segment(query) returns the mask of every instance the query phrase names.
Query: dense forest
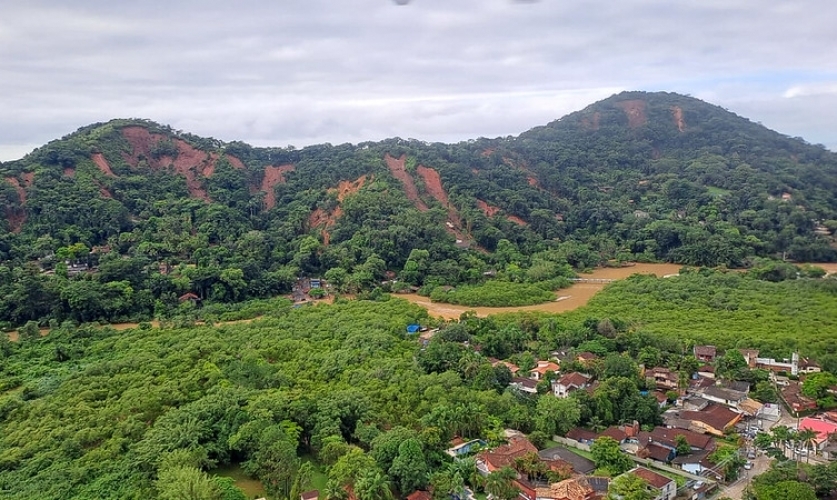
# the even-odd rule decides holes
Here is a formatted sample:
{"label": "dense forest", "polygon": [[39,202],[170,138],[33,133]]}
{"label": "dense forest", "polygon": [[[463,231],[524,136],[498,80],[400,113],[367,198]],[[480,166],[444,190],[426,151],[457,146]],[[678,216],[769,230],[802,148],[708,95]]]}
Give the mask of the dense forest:
{"label": "dense forest", "polygon": [[[397,139],[373,143],[313,146],[304,148],[260,148],[199,137],[144,120],[118,120],[90,125],[35,150],[21,160],[0,164],[4,219],[0,229],[0,323],[9,326],[56,321],[133,321],[171,317],[195,302],[179,300],[192,294],[205,304],[238,302],[290,292],[299,276],[323,277],[341,293],[368,290],[387,282],[398,289],[414,287],[429,295],[442,286],[479,285],[489,279],[530,285],[529,302],[548,297],[533,290],[559,287],[576,270],[625,261],[665,261],[698,266],[750,267],[758,257],[808,262],[837,260],[834,239],[837,222],[837,155],[820,147],[781,135],[710,104],[674,93],[622,93],[520,136],[446,144]],[[495,304],[498,298],[471,290],[468,304]],[[464,300],[437,291],[438,299]]]}

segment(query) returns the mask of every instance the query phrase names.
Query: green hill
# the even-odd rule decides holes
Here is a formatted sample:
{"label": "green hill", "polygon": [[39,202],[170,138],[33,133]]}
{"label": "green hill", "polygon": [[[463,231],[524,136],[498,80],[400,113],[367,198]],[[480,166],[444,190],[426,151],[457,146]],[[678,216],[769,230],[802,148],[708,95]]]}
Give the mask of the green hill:
{"label": "green hill", "polygon": [[298,276],[323,276],[343,291],[367,290],[393,277],[405,284],[428,287],[481,282],[486,274],[512,281],[542,281],[559,278],[555,263],[587,268],[607,261],[658,260],[694,265],[742,267],[761,257],[808,261],[837,261],[833,234],[837,226],[837,155],[820,147],[789,138],[705,102],[676,94],[628,92],[616,95],[549,124],[512,137],[445,144],[395,138],[375,143],[312,146],[303,149],[263,148],[199,137],[145,120],[120,120],[90,125],[38,149],[21,160],[0,164],[4,223],[0,225],[0,321],[18,325],[30,320],[135,320],[164,316],[181,305],[177,298],[191,293],[208,302],[235,302],[289,292]]}

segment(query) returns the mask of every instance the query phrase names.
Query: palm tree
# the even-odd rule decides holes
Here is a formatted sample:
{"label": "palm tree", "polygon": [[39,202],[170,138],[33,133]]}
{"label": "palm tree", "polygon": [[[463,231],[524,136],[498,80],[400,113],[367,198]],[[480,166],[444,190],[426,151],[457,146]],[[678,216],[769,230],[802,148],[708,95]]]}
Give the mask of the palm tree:
{"label": "palm tree", "polygon": [[512,500],[518,496],[520,490],[511,483],[517,478],[517,474],[515,470],[509,467],[506,467],[492,472],[486,477],[485,486],[485,492],[491,495],[498,500]]}
{"label": "palm tree", "polygon": [[378,469],[374,468],[367,471],[356,480],[354,488],[358,500],[393,500],[392,486],[389,478]]}
{"label": "palm tree", "polygon": [[818,435],[817,432],[809,428],[800,430],[797,434],[797,440],[806,450],[810,450],[810,452],[806,457],[806,462],[809,462],[810,453],[812,453],[816,450],[817,440]]}

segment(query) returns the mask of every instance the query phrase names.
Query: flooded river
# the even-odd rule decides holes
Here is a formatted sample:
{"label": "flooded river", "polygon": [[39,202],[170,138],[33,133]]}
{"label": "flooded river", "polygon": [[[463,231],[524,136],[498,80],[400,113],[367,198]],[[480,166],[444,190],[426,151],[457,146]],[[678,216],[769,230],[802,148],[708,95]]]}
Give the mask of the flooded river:
{"label": "flooded river", "polygon": [[[541,311],[551,313],[558,313],[573,310],[583,306],[597,293],[606,286],[606,283],[577,283],[567,288],[557,291],[558,300],[530,306],[508,307],[471,307],[431,302],[429,298],[413,294],[397,295],[428,310],[431,315],[448,319],[457,319],[465,311],[475,311],[478,316],[482,317],[499,313],[526,311]],[[580,274],[579,278],[604,279],[618,280],[626,278],[634,274],[653,274],[661,277],[678,273],[682,266],[678,264],[645,264],[639,263],[633,266],[620,268],[606,268],[596,269],[592,273]]]}

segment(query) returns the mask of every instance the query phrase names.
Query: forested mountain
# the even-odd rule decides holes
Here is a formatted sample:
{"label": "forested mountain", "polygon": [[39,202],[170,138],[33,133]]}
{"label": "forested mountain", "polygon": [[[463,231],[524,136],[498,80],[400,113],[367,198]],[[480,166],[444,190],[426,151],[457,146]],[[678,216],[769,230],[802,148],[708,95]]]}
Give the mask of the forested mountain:
{"label": "forested mountain", "polygon": [[21,160],[0,164],[4,220],[0,228],[0,320],[15,325],[31,320],[117,320],[165,317],[188,292],[208,301],[231,302],[288,292],[298,276],[324,276],[340,290],[363,290],[395,276],[403,284],[428,287],[479,281],[497,272],[512,281],[546,281],[565,274],[556,263],[583,268],[614,260],[660,260],[692,265],[748,266],[760,256],[803,261],[837,261],[833,235],[837,227],[837,154],[785,136],[699,100],[671,93],[621,93],[521,136],[445,144],[395,138],[375,143],[312,146],[304,148],[260,148],[199,137],[145,120],[120,120],[90,125],[38,149]]}

